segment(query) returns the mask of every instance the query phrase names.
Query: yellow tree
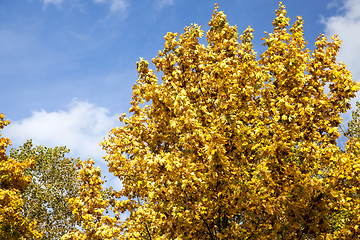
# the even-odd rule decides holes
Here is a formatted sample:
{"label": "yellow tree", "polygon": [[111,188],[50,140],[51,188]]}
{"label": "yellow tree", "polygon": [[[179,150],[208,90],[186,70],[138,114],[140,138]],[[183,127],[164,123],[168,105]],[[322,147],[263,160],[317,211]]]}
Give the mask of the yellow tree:
{"label": "yellow tree", "polygon": [[[21,194],[26,188],[30,181],[30,178],[23,175],[23,171],[34,164],[33,159],[29,159],[21,163],[11,158],[6,155],[6,149],[11,143],[8,138],[0,138],[0,239],[7,239],[11,240],[26,239],[31,238],[40,239],[43,235],[35,230],[36,221],[31,222],[22,216],[23,207],[24,203]],[[0,132],[6,125],[10,124],[8,120],[4,120],[4,116],[1,112],[0,117]]]}
{"label": "yellow tree", "polygon": [[[78,230],[70,232],[64,235],[61,239],[88,240],[112,240],[117,236],[119,236],[123,228],[121,225],[120,214],[116,209],[114,210],[115,214],[112,216],[104,215],[105,210],[108,213],[110,200],[108,192],[112,189],[108,189],[104,191],[102,186],[104,182],[101,179],[101,171],[99,167],[95,168],[93,159],[89,159],[86,161],[76,163],[79,170],[78,178],[80,182],[79,196],[75,198],[70,198],[68,201],[76,220],[80,222],[82,231]],[[110,201],[114,203],[114,200]]]}
{"label": "yellow tree", "polygon": [[[113,198],[99,209],[98,214],[109,205],[117,213],[128,211],[131,215],[123,222],[118,221],[117,231],[108,239],[347,239],[359,239],[359,175],[360,167],[357,155],[359,144],[355,139],[349,139],[344,152],[335,144],[339,136],[338,128],[343,119],[339,116],[350,108],[349,102],[359,88],[344,64],[335,61],[341,42],[335,35],[328,41],[322,33],[316,40],[314,51],[309,50],[303,37],[303,21],[300,16],[291,27],[284,6],[280,3],[273,22],[274,30],[263,38],[266,51],[257,58],[252,45],[253,31],[249,26],[239,37],[237,27],[228,25],[225,14],[216,7],[209,24],[210,28],[206,35],[207,45],[200,44],[199,40],[203,35],[201,28],[195,24],[185,28],[183,34],[169,33],[165,36],[165,47],[153,61],[157,72],[162,72],[161,83],[143,58],[137,65],[139,78],[134,86],[129,119],[123,115],[119,118],[125,125],[112,129],[108,138],[102,144],[108,155],[109,170],[122,181],[123,190],[113,192]],[[94,232],[99,236],[101,229],[92,224]],[[88,217],[85,221],[89,226],[93,220]],[[83,196],[82,207],[88,196]],[[78,234],[85,238],[87,233]],[[100,213],[99,219],[106,217]]]}

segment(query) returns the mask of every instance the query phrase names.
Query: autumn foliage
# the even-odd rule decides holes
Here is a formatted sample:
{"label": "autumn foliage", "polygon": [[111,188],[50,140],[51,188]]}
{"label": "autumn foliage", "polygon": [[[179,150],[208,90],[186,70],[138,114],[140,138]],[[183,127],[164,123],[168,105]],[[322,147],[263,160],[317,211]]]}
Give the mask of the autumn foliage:
{"label": "autumn foliage", "polygon": [[79,190],[79,197],[69,199],[70,208],[72,210],[76,220],[82,223],[83,232],[79,230],[73,231],[64,235],[62,239],[91,240],[113,239],[119,236],[121,232],[120,227],[121,223],[120,218],[120,213],[116,211],[114,216],[104,216],[104,212],[110,210],[109,207],[110,202],[109,198],[103,190],[103,184],[104,182],[101,178],[101,171],[99,167],[95,168],[93,159],[87,159],[89,160],[77,164],[79,171],[78,177],[80,181],[81,186]]}
{"label": "autumn foliage", "polygon": [[[13,240],[33,238],[36,239],[41,239],[42,234],[35,230],[36,221],[31,222],[27,219],[23,217],[22,212],[24,203],[21,194],[26,188],[30,181],[30,178],[23,175],[23,171],[34,164],[33,159],[28,159],[21,163],[12,158],[9,158],[6,154],[6,149],[11,143],[8,138],[0,138],[0,239],[4,239]],[[4,115],[0,112],[0,132],[6,125],[10,124],[8,120],[4,120]]]}
{"label": "autumn foliage", "polygon": [[[83,217],[92,231],[90,236],[88,229],[76,239],[293,239],[358,239],[360,235],[359,227],[359,176],[360,167],[357,155],[359,143],[351,137],[344,152],[336,144],[339,137],[338,127],[342,120],[340,115],[350,108],[349,102],[358,89],[345,65],[335,60],[341,42],[335,35],[329,42],[322,33],[316,40],[314,51],[309,50],[303,37],[303,21],[300,16],[290,28],[284,5],[280,3],[273,23],[274,33],[265,33],[264,44],[268,49],[257,58],[252,46],[253,30],[249,27],[239,36],[236,27],[228,25],[225,14],[216,7],[209,25],[211,29],[206,33],[207,47],[198,42],[204,33],[199,26],[195,24],[184,29],[184,34],[168,33],[165,37],[165,47],[153,61],[158,72],[162,72],[161,83],[144,59],[137,63],[139,78],[134,86],[129,119],[123,115],[119,118],[125,125],[114,129],[103,143],[110,171],[122,181],[123,189],[114,193],[108,204],[118,214],[128,211],[131,215],[124,221],[110,222],[117,230],[111,235],[101,235],[104,227],[89,222],[104,222],[102,199],[98,200],[99,211],[92,214],[98,218]],[[88,204],[88,195],[78,200],[85,206],[95,207],[94,203]],[[93,169],[93,175],[81,175],[83,179],[91,180],[96,174]],[[88,164],[83,166],[84,170],[93,166]],[[89,192],[98,190],[95,186]]]}
{"label": "autumn foliage", "polygon": [[[107,152],[108,170],[121,180],[123,188],[106,197],[102,192],[101,172],[90,159],[78,164],[79,170],[80,192],[78,197],[68,200],[76,219],[82,223],[82,228],[65,235],[64,239],[360,239],[360,199],[359,195],[360,179],[359,142],[350,137],[344,150],[336,145],[340,135],[338,128],[342,122],[340,115],[350,109],[349,101],[359,89],[345,65],[336,61],[341,42],[335,35],[329,40],[321,33],[316,40],[314,50],[309,50],[303,36],[303,21],[300,16],[291,27],[284,6],[280,3],[273,22],[274,30],[263,38],[266,49],[260,56],[256,55],[252,45],[253,29],[249,27],[239,36],[236,26],[230,26],[224,13],[216,6],[206,34],[207,46],[198,41],[205,34],[197,24],[185,28],[183,34],[167,33],[163,50],[152,61],[159,75],[149,68],[149,63],[142,59],[137,64],[139,78],[134,86],[129,118],[124,114],[119,117],[124,126],[112,129],[108,138],[101,144]],[[120,218],[129,213],[128,217],[121,222]]]}

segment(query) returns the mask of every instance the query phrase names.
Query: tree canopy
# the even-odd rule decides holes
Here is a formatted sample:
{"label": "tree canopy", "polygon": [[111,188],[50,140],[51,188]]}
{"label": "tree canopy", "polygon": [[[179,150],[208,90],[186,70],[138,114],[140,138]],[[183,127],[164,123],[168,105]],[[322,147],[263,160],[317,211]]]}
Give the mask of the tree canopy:
{"label": "tree canopy", "polygon": [[[21,195],[25,190],[31,179],[30,177],[23,175],[24,169],[34,166],[34,159],[27,159],[23,162],[19,162],[12,158],[9,158],[6,154],[6,148],[11,144],[10,139],[2,137],[0,140],[0,239],[4,239],[13,240],[33,238],[34,239],[40,239],[42,235],[41,233],[35,230],[36,221],[31,221],[22,215],[23,206],[24,204]],[[0,112],[0,131],[11,122],[4,120],[4,115]]]}
{"label": "tree canopy", "polygon": [[[314,51],[309,50],[303,37],[303,21],[300,16],[291,27],[284,6],[280,3],[273,23],[274,29],[272,33],[265,33],[264,44],[267,48],[258,58],[252,46],[253,30],[250,26],[239,37],[236,26],[230,26],[226,19],[226,15],[216,7],[209,24],[210,30],[206,33],[207,45],[200,44],[199,39],[205,34],[197,24],[185,28],[183,34],[167,33],[163,50],[152,60],[158,72],[162,72],[161,82],[150,68],[148,62],[142,59],[137,64],[139,78],[134,86],[129,119],[124,114],[119,118],[125,125],[112,129],[108,138],[103,143],[110,171],[122,181],[123,190],[113,192],[113,198],[108,201],[100,198],[89,203],[89,195],[77,198],[73,207],[79,212],[99,205],[99,211],[93,210],[94,214],[83,218],[92,233],[78,231],[73,239],[284,239],[331,239],[336,238],[359,239],[359,161],[357,157],[359,143],[350,137],[344,152],[336,144],[340,135],[338,128],[343,119],[339,116],[350,108],[349,102],[359,88],[344,64],[335,61],[341,42],[336,35],[329,40],[322,34],[316,39]],[[95,170],[91,162],[85,162],[81,168],[89,174],[82,176],[89,193],[96,194],[98,180],[99,172]],[[130,216],[123,222],[113,218],[106,222],[107,216],[101,214],[108,203],[117,215],[128,210]]]}
{"label": "tree canopy", "polygon": [[24,201],[23,216],[30,220],[37,220],[37,229],[43,233],[42,239],[59,239],[67,232],[75,228],[76,221],[67,203],[67,199],[79,196],[79,185],[77,177],[77,169],[76,165],[81,159],[66,158],[65,154],[71,151],[64,147],[49,148],[41,146],[33,146],[32,140],[29,140],[18,148],[10,150],[10,157],[22,163],[29,159],[33,159],[34,163],[33,167],[24,170],[25,176],[31,176],[32,180],[22,194],[22,197]]}
{"label": "tree canopy", "polygon": [[[360,233],[360,180],[359,141],[350,135],[344,150],[337,146],[342,115],[350,109],[350,101],[359,89],[345,65],[336,59],[341,42],[336,35],[328,39],[321,33],[316,40],[314,50],[309,50],[303,35],[303,21],[300,16],[291,27],[284,6],[280,1],[273,24],[273,32],[265,34],[263,39],[266,50],[258,57],[252,46],[253,30],[250,26],[239,35],[236,26],[229,25],[225,15],[216,5],[206,34],[207,46],[198,41],[205,34],[200,25],[194,24],[185,28],[182,34],[166,33],[164,47],[152,61],[161,79],[149,67],[149,62],[142,59],[137,63],[139,78],[134,86],[129,117],[124,114],[119,117],[123,126],[112,129],[102,144],[107,153],[105,158],[112,173],[122,181],[122,190],[113,190],[110,195],[104,194],[100,168],[95,168],[93,159],[78,163],[79,195],[68,200],[75,218],[81,223],[81,227],[64,235],[62,239],[109,239],[342,239],[360,239]],[[130,213],[126,219],[121,220],[124,213]]]}
{"label": "tree canopy", "polygon": [[356,102],[356,108],[353,112],[352,110],[352,118],[348,123],[348,127],[344,135],[348,138],[355,138],[358,140],[360,140],[360,103],[358,102]]}

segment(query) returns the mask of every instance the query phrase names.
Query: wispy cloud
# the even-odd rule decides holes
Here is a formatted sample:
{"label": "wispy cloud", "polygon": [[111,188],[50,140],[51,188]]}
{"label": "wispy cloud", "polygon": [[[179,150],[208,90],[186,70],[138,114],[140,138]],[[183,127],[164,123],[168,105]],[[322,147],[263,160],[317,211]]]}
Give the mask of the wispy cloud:
{"label": "wispy cloud", "polygon": [[122,12],[126,11],[129,5],[129,3],[127,1],[123,0],[112,0],[111,7],[110,5],[110,9],[112,12],[116,12],[118,11]]}
{"label": "wispy cloud", "polygon": [[99,144],[112,128],[119,122],[118,115],[111,116],[106,108],[96,106],[87,102],[79,102],[75,100],[69,106],[67,111],[46,112],[45,110],[38,111],[34,111],[31,117],[12,123],[3,130],[3,135],[10,138],[14,146],[22,145],[27,139],[33,139],[34,145],[42,145],[50,147],[59,146],[66,146],[71,150],[72,156],[79,156],[83,161],[89,157],[94,158],[94,160],[101,160],[106,153],[102,150]]}
{"label": "wispy cloud", "polygon": [[51,4],[49,3],[56,4],[60,4],[64,1],[62,0],[41,0],[45,3],[43,4]]}
{"label": "wispy cloud", "polygon": [[158,0],[157,3],[157,8],[160,9],[167,5],[173,5],[175,4],[175,0]]}
{"label": "wispy cloud", "polygon": [[45,9],[49,4],[53,4],[57,6],[57,7],[61,7],[61,3],[62,4],[64,0],[41,0],[39,1],[43,2],[43,9]]}
{"label": "wispy cloud", "polygon": [[[127,15],[127,11],[130,5],[129,0],[93,0],[93,3],[98,4],[104,4],[109,5],[110,14],[111,13],[120,13],[126,16]],[[43,4],[43,10],[44,8],[45,10],[48,5],[52,4],[60,8],[61,8],[62,4],[63,4],[64,0],[39,0],[44,3]],[[161,5],[172,4],[173,0],[163,0],[159,1],[164,3]],[[70,3],[74,3],[77,1],[75,0],[69,0]]]}
{"label": "wispy cloud", "polygon": [[130,5],[128,1],[126,0],[94,0],[94,3],[98,3],[111,5],[110,6],[110,11],[113,13],[119,12],[125,14],[127,10]]}
{"label": "wispy cloud", "polygon": [[331,1],[330,3],[328,3],[327,7],[328,9],[333,8],[339,8],[340,4],[342,1],[343,0],[335,0]]}
{"label": "wispy cloud", "polygon": [[69,33],[77,39],[81,41],[82,41],[86,40],[90,38],[90,36],[85,34],[81,34],[73,31],[68,31]]}
{"label": "wispy cloud", "polygon": [[[344,62],[348,67],[352,74],[354,79],[358,82],[360,82],[360,70],[359,66],[360,46],[360,0],[343,0],[341,6],[338,11],[337,15],[321,20],[325,25],[325,34],[329,37],[335,34],[337,34],[342,41],[341,49],[338,56],[338,60]],[[336,6],[340,3],[338,1],[334,1],[332,6]],[[352,102],[353,104],[356,100],[360,102],[360,96],[358,93],[357,99]]]}

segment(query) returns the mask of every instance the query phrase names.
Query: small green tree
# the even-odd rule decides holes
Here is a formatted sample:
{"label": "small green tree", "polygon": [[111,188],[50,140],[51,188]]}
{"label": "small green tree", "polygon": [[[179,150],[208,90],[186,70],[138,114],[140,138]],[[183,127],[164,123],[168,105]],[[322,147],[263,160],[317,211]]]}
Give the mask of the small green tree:
{"label": "small green tree", "polygon": [[29,168],[24,170],[24,174],[32,177],[32,180],[26,189],[23,194],[24,207],[23,214],[25,218],[32,220],[36,220],[38,224],[38,230],[43,232],[43,239],[59,239],[68,231],[74,229],[76,225],[76,221],[71,211],[68,206],[66,199],[78,196],[78,185],[76,165],[81,159],[67,158],[64,155],[70,151],[65,147],[61,147],[49,148],[41,146],[33,146],[32,140],[28,140],[24,145],[16,149],[11,149],[10,156],[20,162],[23,162],[32,157],[35,161],[34,168]]}
{"label": "small green tree", "polygon": [[358,102],[356,102],[356,107],[357,107],[355,111],[352,111],[352,118],[348,123],[348,128],[345,133],[344,135],[349,138],[355,138],[358,140],[360,140],[360,103]]}

